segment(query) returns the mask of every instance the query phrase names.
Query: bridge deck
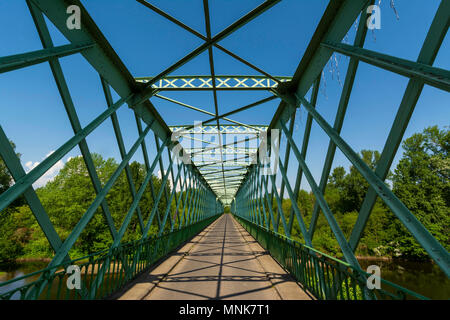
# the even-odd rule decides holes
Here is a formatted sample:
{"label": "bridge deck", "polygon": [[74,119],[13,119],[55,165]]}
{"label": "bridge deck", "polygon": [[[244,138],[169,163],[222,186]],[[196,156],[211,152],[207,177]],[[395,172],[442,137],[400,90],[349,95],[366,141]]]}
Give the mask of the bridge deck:
{"label": "bridge deck", "polygon": [[309,300],[313,298],[307,293],[281,267],[242,227],[231,215],[225,214],[153,270],[143,275],[130,284],[120,293],[114,297],[118,299],[170,300],[199,299],[232,299],[271,300],[290,299]]}

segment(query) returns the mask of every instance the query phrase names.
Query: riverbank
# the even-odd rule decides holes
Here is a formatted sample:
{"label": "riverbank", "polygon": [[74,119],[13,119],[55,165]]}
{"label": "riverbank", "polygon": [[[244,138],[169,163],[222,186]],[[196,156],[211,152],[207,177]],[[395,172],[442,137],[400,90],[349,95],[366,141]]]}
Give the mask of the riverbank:
{"label": "riverbank", "polygon": [[[450,281],[442,270],[434,263],[402,260],[398,258],[382,257],[358,257],[358,260],[364,271],[368,266],[376,264],[380,267],[382,278],[418,293],[426,297],[433,299],[450,299]],[[0,267],[0,282],[7,281],[42,269],[46,267],[48,263],[45,259],[34,259],[34,262],[24,262],[14,265]],[[90,265],[89,268],[83,268],[81,273],[97,274],[99,265]],[[114,266],[110,264],[109,273],[120,270],[122,266],[118,263]],[[33,277],[22,281],[16,285],[22,285],[37,279]]]}
{"label": "riverbank", "polygon": [[[23,258],[19,258],[14,261],[16,262],[9,264],[13,269],[17,266],[24,264],[34,264],[43,265],[44,269],[48,263],[50,263],[52,259],[51,258],[35,257],[37,258],[29,257],[25,257]],[[371,261],[372,262],[392,262],[396,261],[408,263],[409,262],[416,262],[404,259],[386,256],[381,257],[379,256],[356,256],[358,261],[367,262]],[[88,268],[88,272],[84,267],[81,273],[92,272],[96,275],[98,267],[96,264],[92,271],[92,267]],[[88,261],[86,260],[81,260],[76,263],[78,265]],[[427,262],[433,263],[433,261],[425,261]],[[2,273],[0,270],[0,277]],[[111,268],[112,270],[112,265]],[[10,268],[5,268],[8,269]]]}
{"label": "riverbank", "polygon": [[[16,259],[14,263],[3,267],[6,271],[0,271],[0,282],[1,280],[2,274],[5,278],[9,270],[20,268],[24,265],[28,265],[32,266],[37,269],[31,271],[38,271],[45,268],[52,259],[48,258],[20,258]],[[103,264],[93,264],[95,265],[90,264],[81,268],[81,274],[97,274],[102,265]],[[111,263],[106,273],[118,272],[122,267],[121,263]],[[80,266],[88,261],[86,260],[81,260],[74,263]],[[55,273],[63,272],[63,269],[58,269]]]}
{"label": "riverbank", "polygon": [[21,258],[15,259],[15,263],[18,264],[25,263],[42,262],[47,262],[47,263],[51,262],[52,259],[50,258],[30,258],[26,257],[28,258]]}
{"label": "riverbank", "polygon": [[356,256],[357,261],[358,260],[371,261],[392,261],[396,258],[391,257],[387,257],[371,256]]}
{"label": "riverbank", "polygon": [[[418,261],[405,259],[396,257],[386,256],[355,256],[358,261],[368,262],[367,261],[389,262],[410,263],[408,262],[416,263],[414,262],[424,263],[428,263],[435,264],[433,260],[423,261]],[[29,264],[34,264],[32,263],[41,264],[47,264],[51,262],[53,258],[35,257],[25,257],[21,258],[14,259],[16,261],[10,264],[14,269],[14,265]],[[83,259],[83,260],[76,261],[78,265],[88,261],[87,259]],[[344,260],[343,257],[339,259]],[[0,269],[1,270],[1,265]]]}

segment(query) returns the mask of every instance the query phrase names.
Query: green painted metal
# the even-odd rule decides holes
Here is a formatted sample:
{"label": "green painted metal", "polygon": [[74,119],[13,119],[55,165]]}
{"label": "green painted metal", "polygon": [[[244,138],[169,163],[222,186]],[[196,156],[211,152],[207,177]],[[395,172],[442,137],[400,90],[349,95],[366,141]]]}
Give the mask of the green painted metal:
{"label": "green painted metal", "polygon": [[[140,3],[169,20],[186,30],[195,35],[204,41],[210,40],[210,35],[208,38],[203,36],[203,35],[181,22],[155,6],[144,0],[136,0]],[[271,76],[271,75],[267,73],[253,64],[235,54],[217,43],[213,43],[213,46],[221,50],[237,60],[250,67],[262,74],[268,77],[278,83],[280,82],[280,80]]]}
{"label": "green painted metal", "polygon": [[350,56],[370,64],[399,74],[410,78],[419,79],[429,85],[446,91],[450,91],[450,71],[430,66],[425,64],[414,62],[408,60],[395,57],[361,48],[354,47],[346,44],[327,41],[327,42],[322,43],[322,46],[343,54]]}
{"label": "green painted metal", "polygon": [[250,104],[231,111],[221,115],[218,115],[213,118],[208,119],[205,121],[203,121],[203,125],[204,124],[221,119],[222,119],[229,116],[257,106],[275,99],[277,98],[275,96],[271,96],[266,98],[265,98],[258,101]]}
{"label": "green painted metal", "polygon": [[[86,45],[73,44],[54,48],[40,9],[45,8],[45,2],[28,1],[28,5],[45,49],[27,54],[2,58],[2,72],[9,71],[45,61],[49,62],[70,121],[74,131],[74,136],[70,139],[30,174],[25,173],[6,136],[1,129],[2,157],[16,182],[15,188],[10,189],[8,193],[2,195],[2,203],[3,209],[20,194],[24,194],[38,222],[56,253],[55,257],[50,266],[55,266],[59,263],[73,263],[66,254],[92,216],[98,206],[102,205],[107,222],[109,224],[114,242],[111,249],[118,247],[133,213],[137,208],[141,229],[144,225],[137,204],[152,174],[154,167],[148,173],[147,178],[137,195],[130,175],[128,163],[132,156],[139,146],[143,148],[147,169],[149,165],[144,139],[154,122],[154,117],[145,116],[140,112],[141,117],[150,125],[144,130],[140,127],[140,119],[136,117],[137,125],[139,129],[139,138],[127,155],[126,155],[115,111],[126,102],[137,100],[136,94],[130,94],[113,104],[106,80],[101,76],[103,87],[109,108],[86,127],[81,128],[63,73],[57,58],[78,52],[94,46],[90,44]],[[31,185],[49,168],[77,144],[79,145],[97,195],[96,199],[65,242],[61,242]],[[117,140],[123,160],[116,171],[104,187],[100,185],[85,138],[108,117],[111,117]],[[105,196],[125,166],[130,189],[133,195],[134,201],[121,228],[117,234],[105,201]],[[38,297],[57,269],[41,274],[37,285],[29,291],[20,288],[21,298],[34,298]],[[101,279],[106,269],[103,265],[95,282],[90,293],[81,292],[77,297],[92,298],[96,296],[95,292],[102,283]],[[129,276],[129,269],[124,262],[121,257],[120,260],[123,266],[122,270]],[[45,13],[51,18],[51,8]],[[207,218],[209,215],[202,214],[199,218]],[[82,289],[86,289],[85,280]],[[110,257],[106,259],[108,266]],[[120,64],[116,64],[120,69]]]}
{"label": "green painted metal", "polygon": [[[414,216],[409,210],[393,193],[384,183],[364,162],[327,122],[323,118],[307,100],[295,94],[295,98],[300,102],[293,100],[291,95],[289,98],[283,98],[289,101],[289,103],[299,104],[301,102],[305,108],[328,135],[364,177],[369,184],[374,188],[378,195],[382,199],[428,253],[442,269],[448,275],[450,275],[450,255],[445,249]],[[342,249],[346,248],[348,244],[339,243]],[[285,135],[287,130],[282,124]],[[321,206],[321,207],[325,214],[325,209]],[[301,157],[298,161],[302,162]],[[318,193],[316,195],[321,191],[317,189]]]}
{"label": "green painted metal", "polygon": [[[323,300],[367,300],[362,292],[367,291],[367,282],[361,281],[361,271],[366,278],[369,274],[357,269],[351,265],[334,258],[311,247],[292,240],[281,234],[269,230],[269,231],[243,217],[235,216],[242,226],[287,270],[311,293],[318,299]],[[381,278],[382,289],[368,290],[372,293],[370,299],[390,299],[394,300],[415,299],[427,300],[427,298]],[[324,281],[319,281],[320,277]]]}
{"label": "green painted metal", "polygon": [[144,90],[144,95],[146,92],[150,92],[154,89],[150,86],[155,83],[160,79],[177,69],[209,48],[215,43],[219,42],[232,33],[270,8],[281,0],[266,0],[266,1],[253,10],[236,21],[213,37],[209,39],[203,44],[180,60],[175,63],[171,66],[154,77],[148,82],[146,86],[146,90]]}
{"label": "green painted metal", "polygon": [[0,212],[4,209],[13,201],[18,197],[44,174],[58,161],[85,138],[114,112],[125,103],[129,99],[121,99],[112,106],[101,114],[85,127],[50,155],[31,171],[22,177],[15,181],[16,183],[3,193],[0,196]]}
{"label": "green painted metal", "polygon": [[48,61],[55,58],[59,58],[78,53],[82,51],[93,47],[93,43],[82,43],[80,44],[70,44],[57,47],[48,48],[27,53],[9,56],[0,58],[0,73],[3,73],[33,65]]}
{"label": "green painted metal", "polygon": [[[281,83],[291,80],[293,77],[281,76],[263,76],[241,75],[215,75],[214,77],[205,75],[200,75],[196,76],[165,76],[152,85],[153,89],[159,91],[212,91],[216,90],[225,91],[254,91],[269,90],[275,88]],[[137,77],[136,81],[146,84],[154,78],[152,77]],[[261,69],[257,70],[263,73]]]}
{"label": "green painted metal", "polygon": [[[411,79],[408,84],[397,112],[397,114],[376,167],[375,174],[384,180],[388,173],[395,155],[398,149],[411,116],[422,91],[424,84],[419,80],[415,79]],[[434,18],[418,57],[417,61],[423,64],[432,65],[441,46],[449,27],[450,7],[449,1],[442,1]],[[350,236],[349,243],[353,250],[356,250],[359,241],[377,197],[376,193],[373,188],[369,188],[361,207],[358,218]]]}
{"label": "green painted metal", "polygon": [[[23,194],[28,203],[33,214],[44,233],[51,246],[55,251],[59,249],[62,243],[50,220],[37,195],[31,186],[24,190]],[[26,176],[25,170],[23,168],[2,127],[0,125],[0,155],[12,176],[15,181],[17,181]]]}
{"label": "green painted metal", "polygon": [[[214,61],[212,47],[208,45],[208,51],[209,63],[212,81],[213,93],[214,104],[217,129],[220,133],[220,123],[218,118],[219,114],[217,95],[217,88],[216,83]],[[204,13],[205,19],[205,25],[207,37],[206,43],[211,41],[211,31],[209,9],[208,0],[203,0]],[[221,162],[223,181],[223,187],[226,198],[227,195],[227,191],[225,179],[224,168],[225,168],[223,163],[224,159],[222,144],[222,136],[219,132],[218,136],[217,134],[220,147],[220,152]]]}
{"label": "green painted metal", "polygon": [[[172,102],[175,104],[180,105],[187,108],[206,114],[213,116],[215,116],[215,114],[207,111],[190,105],[164,96],[157,94],[154,95],[154,96],[164,100]],[[249,126],[245,124],[231,119],[226,117],[222,117],[224,118],[222,119],[241,126],[246,126],[250,128],[254,128],[251,126]]]}
{"label": "green painted metal", "polygon": [[[220,200],[226,202],[233,198],[236,192],[240,182],[247,171],[247,167],[253,162],[253,156],[257,153],[257,148],[248,146],[249,142],[259,139],[259,135],[265,131],[267,127],[262,125],[253,126],[231,125],[229,124],[217,126],[217,125],[174,126],[170,126],[170,129],[177,134],[177,138],[182,139],[181,143],[183,144],[184,139],[201,142],[203,146],[195,146],[185,145],[184,151],[189,155],[190,159],[196,166],[205,180]],[[219,135],[225,140],[228,135],[245,135],[245,139],[229,143],[215,142],[207,139]],[[221,158],[218,162],[213,157],[217,154],[221,154]],[[222,160],[225,156],[234,156],[234,160],[230,159]],[[245,155],[245,157],[237,158],[238,155]],[[247,160],[245,163],[238,160]]]}
{"label": "green painted metal", "polygon": [[[16,183],[0,196],[0,212],[21,195],[25,197],[33,214],[55,252],[54,258],[46,269],[2,284],[0,287],[37,275],[39,279],[0,295],[0,299],[35,299],[50,298],[95,299],[107,297],[212,222],[228,205],[243,226],[288,270],[311,292],[319,299],[361,299],[408,298],[423,299],[423,297],[383,280],[391,289],[368,291],[365,281],[368,275],[362,271],[354,254],[376,199],[380,197],[448,276],[450,273],[450,255],[384,183],[385,179],[425,83],[448,92],[450,87],[450,72],[432,66],[449,26],[450,2],[442,0],[416,62],[397,58],[363,48],[366,35],[367,7],[375,0],[331,0],[292,78],[273,76],[217,43],[276,4],[280,0],[267,0],[216,35],[212,36],[208,0],[203,1],[206,36],[200,33],[144,0],[138,2],[203,40],[203,44],[168,68],[153,77],[134,78],[117,55],[79,0],[26,0],[43,46],[42,50],[0,58],[0,73],[48,61],[74,134],[31,172],[26,173],[10,144],[6,134],[0,126],[0,154]],[[410,79],[375,172],[371,171],[340,135],[357,70],[360,61],[406,76]],[[50,168],[76,146],[79,146],[96,194],[95,199],[66,239],[61,241],[32,186]],[[370,185],[351,236],[346,239],[324,197],[325,189],[337,146]],[[58,58],[79,52],[99,74],[106,101],[106,110],[82,128]],[[350,59],[333,127],[327,123],[316,109],[321,73],[334,52],[348,55]],[[110,117],[121,158],[118,168],[104,185],[100,183],[86,139],[99,126]],[[68,253],[100,206],[110,231],[112,243],[110,249],[76,260],[71,259]],[[168,127],[150,100],[153,96],[211,116],[199,126],[181,125]],[[313,121],[317,123],[330,139],[320,182],[316,183],[305,161]],[[132,202],[118,231],[115,227],[105,198],[123,170],[126,175]],[[217,94],[218,90],[266,90],[273,95],[220,115]],[[320,213],[324,214],[347,262],[340,261],[314,249],[312,245],[317,219]],[[269,126],[253,125],[236,121],[227,117],[279,98],[280,104]],[[213,93],[214,113],[158,94],[164,90],[209,90]],[[216,75],[213,53],[213,46],[263,75],[257,76],[233,75]],[[138,138],[127,153],[116,113],[126,103],[135,115]],[[271,129],[280,129],[286,142],[285,156],[276,155],[279,169],[276,173],[266,175],[259,156],[273,156],[270,143],[274,138]],[[174,76],[170,73],[207,50],[211,75]],[[316,199],[310,224],[308,229],[297,201],[303,174],[309,184]],[[64,270],[69,264],[78,264],[85,271],[81,290],[68,291],[64,285],[67,276]],[[142,185],[136,190],[129,164],[138,149],[143,151],[146,173]],[[207,147],[181,149],[191,152],[191,164],[180,162],[175,152],[183,143],[170,139],[175,131],[182,138],[200,142]],[[82,28],[75,33],[66,28],[66,16],[59,14],[72,4],[78,5],[83,13]],[[304,107],[308,114],[301,149],[293,138],[295,115],[298,107]],[[69,45],[54,47],[45,21],[44,14],[69,41]],[[121,242],[134,215],[140,224],[141,239],[132,243]],[[353,46],[340,43],[359,15],[359,25]],[[146,190],[150,191],[153,205],[145,222],[140,202]],[[288,174],[292,151],[299,165],[293,189]],[[290,239],[295,218],[299,226],[305,245]],[[156,193],[152,180],[157,165],[161,173],[161,187]],[[286,192],[292,204],[288,220],[282,204]],[[151,130],[155,139],[155,150],[148,150],[145,140]],[[244,134],[246,139],[226,143],[227,134]],[[218,136],[218,143],[192,136],[198,133]],[[267,131],[268,150],[260,150],[261,139]],[[118,93],[119,99],[113,102],[111,88]],[[163,196],[167,205],[165,209],[158,208]],[[277,186],[277,172],[281,173],[281,189]],[[230,121],[234,125],[222,124],[220,120]],[[220,152],[220,162],[212,157]],[[310,101],[304,98],[311,89]],[[165,151],[168,155],[167,162],[162,156]],[[251,140],[257,147],[248,147]],[[157,232],[150,231],[155,224]]]}
{"label": "green painted metal", "polygon": [[[301,153],[302,159],[306,159],[306,155],[308,147],[311,129],[312,123],[312,117],[308,114],[304,132]],[[294,198],[297,199],[300,188],[303,172],[301,166],[297,171],[297,175],[295,184],[294,189]],[[320,77],[314,82],[311,103],[315,107],[320,84]],[[289,227],[288,225],[289,230],[292,230],[294,218],[294,216],[291,209],[291,218],[289,222]],[[312,220],[312,222],[314,218],[314,214]],[[301,222],[297,219],[299,223]],[[290,143],[289,146],[290,149]]]}
{"label": "green painted metal", "polygon": [[[314,34],[294,74],[289,87],[296,91],[301,96],[305,96],[316,79],[320,76],[322,71],[328,62],[331,56],[330,50],[321,47],[321,43],[325,41],[333,41],[340,42],[344,37],[360,13],[366,8],[370,0],[339,0],[337,1],[330,1]],[[293,106],[282,101],[279,106],[270,124],[269,129],[280,129],[278,124],[280,119],[287,121],[295,110]]]}
{"label": "green painted metal", "polygon": [[[292,202],[292,210],[290,211],[294,211],[299,223],[300,229],[307,245],[312,246],[311,240],[311,236],[308,231],[304,222],[296,201]],[[286,171],[281,161],[279,161],[280,171],[282,175],[283,180],[285,183],[290,199],[296,199],[293,192],[288,179]],[[286,235],[290,234],[292,229],[288,228],[286,230]],[[293,219],[293,216],[291,212],[292,217]]]}
{"label": "green painted metal", "polygon": [[[346,112],[354,82],[359,62],[357,59],[351,57],[347,70],[341,94],[337,111],[333,128],[339,133],[341,132]],[[319,189],[324,193],[329,174],[330,174],[332,164],[335,154],[336,146],[331,139],[330,139],[319,185]],[[360,20],[354,42],[354,47],[360,47],[364,45],[367,32],[366,24],[367,18],[367,13]],[[313,235],[315,230],[317,220],[319,212],[319,207],[318,203],[315,203],[309,228],[309,232]],[[308,116],[309,126],[312,122],[312,117],[309,113]],[[315,102],[311,101],[311,104],[315,106]],[[309,133],[307,138],[309,139]],[[372,0],[371,4],[373,4]],[[303,149],[302,154],[303,156]]]}
{"label": "green painted metal", "polygon": [[[19,281],[28,282],[26,285],[20,286],[0,295],[0,300],[9,300],[26,299],[77,300],[82,298],[73,290],[69,290],[66,285],[68,275],[65,271],[68,265],[76,265],[80,268],[83,281],[89,291],[89,299],[100,299],[109,297],[122,288],[129,282],[149,269],[181,245],[196,235],[217,218],[218,214],[183,228],[147,240],[124,243],[113,250],[106,250],[94,253],[88,256],[72,260],[40,270],[6,282],[0,283],[0,288]],[[104,273],[94,273],[100,266],[106,266]],[[39,276],[37,281],[26,281]],[[131,269],[129,274],[125,268]],[[43,286],[43,290],[36,289]]]}
{"label": "green painted metal", "polygon": [[[290,150],[290,145],[288,144],[286,148],[284,162],[286,170],[286,172],[289,164]],[[293,134],[295,122],[295,114],[294,112],[291,116],[289,124],[289,131],[291,135]],[[282,179],[281,184],[280,194],[280,198],[283,199],[284,197],[285,183],[286,179]],[[276,228],[274,229],[278,232],[279,225],[280,219],[279,220],[280,216],[279,214],[277,221]],[[287,227],[286,231],[290,234],[292,229],[288,227]],[[280,171],[283,175],[284,170],[280,166]],[[292,216],[292,211],[291,214]]]}
{"label": "green painted metal", "polygon": [[[281,128],[287,143],[284,166],[279,157],[279,165],[283,180],[282,187],[286,186],[291,203],[295,203],[302,175],[305,175],[316,198],[312,220],[308,230],[303,226],[301,212],[292,207],[288,229],[282,232],[288,237],[291,231],[295,213],[305,241],[311,241],[320,208],[324,214],[340,246],[345,258],[354,270],[361,270],[353,253],[361,235],[377,195],[381,197],[447,275],[449,275],[449,254],[430,233],[426,230],[383,182],[399,145],[415,104],[425,83],[447,90],[448,71],[430,67],[448,29],[449,3],[443,1],[436,15],[417,63],[406,61],[372,52],[362,48],[367,30],[365,24],[367,16],[365,9],[372,1],[335,1],[330,3],[302,60],[291,82],[271,90],[282,100],[268,130]],[[359,60],[371,63],[384,68],[388,62],[395,66],[387,68],[409,77],[414,76],[408,87],[385,147],[383,158],[376,172],[371,171],[339,135],[343,122]],[[348,242],[328,207],[323,195],[337,145],[371,185],[357,223]],[[261,188],[265,187],[265,194],[259,193],[256,200],[250,184],[256,180],[253,175],[256,169],[251,166],[231,205],[232,211],[236,215],[254,223],[265,230],[278,230],[279,221],[283,216],[281,212],[276,217],[271,208],[274,195],[280,207],[280,198],[273,184],[275,177],[260,176],[258,180]],[[322,70],[334,51],[348,53],[351,57],[339,104],[334,127],[330,126],[315,109],[318,84]],[[311,126],[314,120],[330,138],[330,142],[322,175],[320,186],[317,186],[304,160],[306,155]],[[286,123],[293,120],[296,108],[302,104],[308,113],[308,118],[303,139],[302,151],[295,145],[291,130],[286,128]],[[299,163],[295,188],[287,188],[286,166],[292,149]],[[339,43],[355,19],[362,11],[354,46],[350,46]],[[314,285],[322,285],[326,279],[318,271],[319,262],[315,261],[316,269],[310,273],[315,275]],[[310,103],[304,98],[315,78],[317,80]],[[248,206],[254,201],[263,205],[263,212]],[[336,294],[338,284],[333,281],[331,293]],[[371,293],[362,289],[363,298],[371,298]],[[357,281],[364,282],[365,277],[364,273],[359,273]],[[268,184],[271,179],[272,194],[269,194]]]}
{"label": "green painted metal", "polygon": [[[287,227],[286,220],[284,213],[282,209],[282,201],[280,197],[277,189],[275,180],[274,175],[269,175],[270,179],[271,179],[272,191],[275,196],[276,202],[277,202],[278,216],[281,216],[281,218],[285,232],[288,237],[290,237],[290,233]],[[275,225],[275,229],[277,226],[278,225]]]}
{"label": "green painted metal", "polygon": [[[158,134],[163,141],[170,135],[170,131],[165,123],[149,100],[142,99],[142,95],[136,94],[140,88],[126,67],[106,39],[87,11],[79,0],[27,0],[27,2],[32,3],[45,14],[45,15],[52,23],[71,43],[92,42],[96,44],[93,48],[80,52],[84,57],[92,66],[119,95],[123,99],[135,110],[144,122],[148,124],[155,119],[152,130]],[[81,24],[81,28],[75,32],[67,28],[67,16],[65,13],[69,5],[76,5],[80,7],[82,19]]]}
{"label": "green painted metal", "polygon": [[[167,171],[164,170],[163,160],[161,156],[159,158],[158,164],[159,162],[159,167],[161,175],[165,175],[163,174]],[[163,150],[160,146],[159,140],[157,135],[155,133],[154,135],[154,139],[156,147],[156,149],[158,152]],[[164,196],[167,204],[168,202],[169,204],[168,198],[169,200],[168,190],[167,190],[164,185],[162,188],[164,189]],[[158,220],[162,218],[158,216]],[[172,164],[171,162],[170,166]],[[161,225],[160,227],[162,227]]]}
{"label": "green painted metal", "polygon": [[[297,158],[305,176],[308,181],[315,196],[328,222],[330,227],[338,242],[341,250],[347,262],[356,268],[360,268],[359,264],[348,244],[345,237],[327,203],[319,189],[305,161],[302,157],[298,149],[284,124],[281,123],[281,127],[284,133],[290,144],[293,151]],[[312,105],[308,111],[315,109]]]}
{"label": "green painted metal", "polygon": [[[75,134],[81,131],[81,127],[79,119],[76,112],[74,104],[72,99],[60,64],[57,59],[51,59],[49,62],[52,72],[72,127]],[[42,13],[31,3],[27,3],[34,22],[44,48],[53,48],[53,43],[51,37]],[[85,139],[80,141],[79,145],[82,155],[96,194],[98,194],[101,190],[101,184],[96,171],[94,165],[88,146]],[[115,227],[106,201],[104,200],[101,205],[103,214],[113,239],[116,239],[117,235],[117,231]],[[65,259],[69,259],[68,255]]]}
{"label": "green painted metal", "polygon": [[[96,197],[90,206],[73,229],[70,234],[58,249],[49,265],[51,267],[62,264],[63,260],[93,216],[95,212],[103,201],[107,194],[134,153],[137,149],[147,133],[150,131],[150,127],[148,126],[141,135],[112,175],[101,191]],[[47,283],[46,281],[42,282],[40,287],[34,288],[39,292],[37,293],[33,292],[28,295],[35,295],[39,296]],[[53,268],[53,272],[58,271]]]}

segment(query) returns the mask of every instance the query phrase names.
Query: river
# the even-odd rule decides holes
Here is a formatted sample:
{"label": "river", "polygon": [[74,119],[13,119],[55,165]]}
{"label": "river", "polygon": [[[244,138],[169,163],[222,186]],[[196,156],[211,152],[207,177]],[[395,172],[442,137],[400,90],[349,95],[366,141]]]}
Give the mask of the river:
{"label": "river", "polygon": [[[381,278],[387,280],[418,293],[426,297],[433,299],[450,299],[450,280],[439,268],[436,264],[427,262],[418,262],[394,260],[385,261],[381,260],[371,260],[360,259],[359,262],[364,270],[370,265],[379,265],[381,272]],[[0,283],[41,269],[46,267],[47,262],[26,262],[14,266],[0,267]],[[22,280],[4,287],[0,287],[0,293],[2,293],[23,285],[28,281],[36,280],[37,276],[32,279]]]}
{"label": "river", "polygon": [[450,299],[450,280],[440,268],[435,263],[427,262],[420,262],[400,260],[384,260],[360,259],[359,261],[361,266],[364,270],[370,265],[376,265],[380,267],[381,277],[382,278],[396,284],[429,298],[445,300]]}

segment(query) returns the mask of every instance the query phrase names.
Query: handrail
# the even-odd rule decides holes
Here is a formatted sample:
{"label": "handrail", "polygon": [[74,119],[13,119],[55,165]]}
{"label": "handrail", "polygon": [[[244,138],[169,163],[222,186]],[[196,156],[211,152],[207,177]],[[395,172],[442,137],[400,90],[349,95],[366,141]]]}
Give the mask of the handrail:
{"label": "handrail", "polygon": [[[114,293],[135,277],[144,272],[180,245],[197,234],[221,215],[219,214],[195,223],[172,232],[167,232],[160,236],[147,239],[143,241],[137,240],[125,243],[114,249],[106,249],[53,266],[49,267],[0,283],[0,289],[11,284],[40,275],[44,276],[36,280],[0,294],[0,300],[21,299],[30,299],[29,295],[35,299],[99,299],[104,298]],[[90,294],[82,294],[83,290],[69,290],[65,284],[67,280],[66,267],[87,259],[88,261],[78,265],[82,274],[84,274],[83,284]],[[101,279],[94,278],[95,268],[99,270],[101,265],[109,260],[110,264],[105,272],[101,274]],[[33,290],[45,281],[49,281],[41,295],[33,296]],[[52,274],[48,271],[61,269],[61,272],[56,272]],[[99,281],[98,287],[93,285]],[[46,277],[46,273],[51,275]],[[19,293],[19,297],[14,296]]]}
{"label": "handrail", "polygon": [[[243,227],[292,275],[307,289],[318,299],[356,300],[375,299],[411,299],[429,300],[429,298],[402,287],[396,284],[356,268],[348,263],[331,256],[279,233],[264,228],[242,217],[234,215]],[[379,279],[381,283],[390,288],[390,291],[380,288],[371,290],[367,287],[367,283],[361,280],[361,274],[365,280],[369,276]],[[311,251],[316,253],[320,255],[311,255]]]}

